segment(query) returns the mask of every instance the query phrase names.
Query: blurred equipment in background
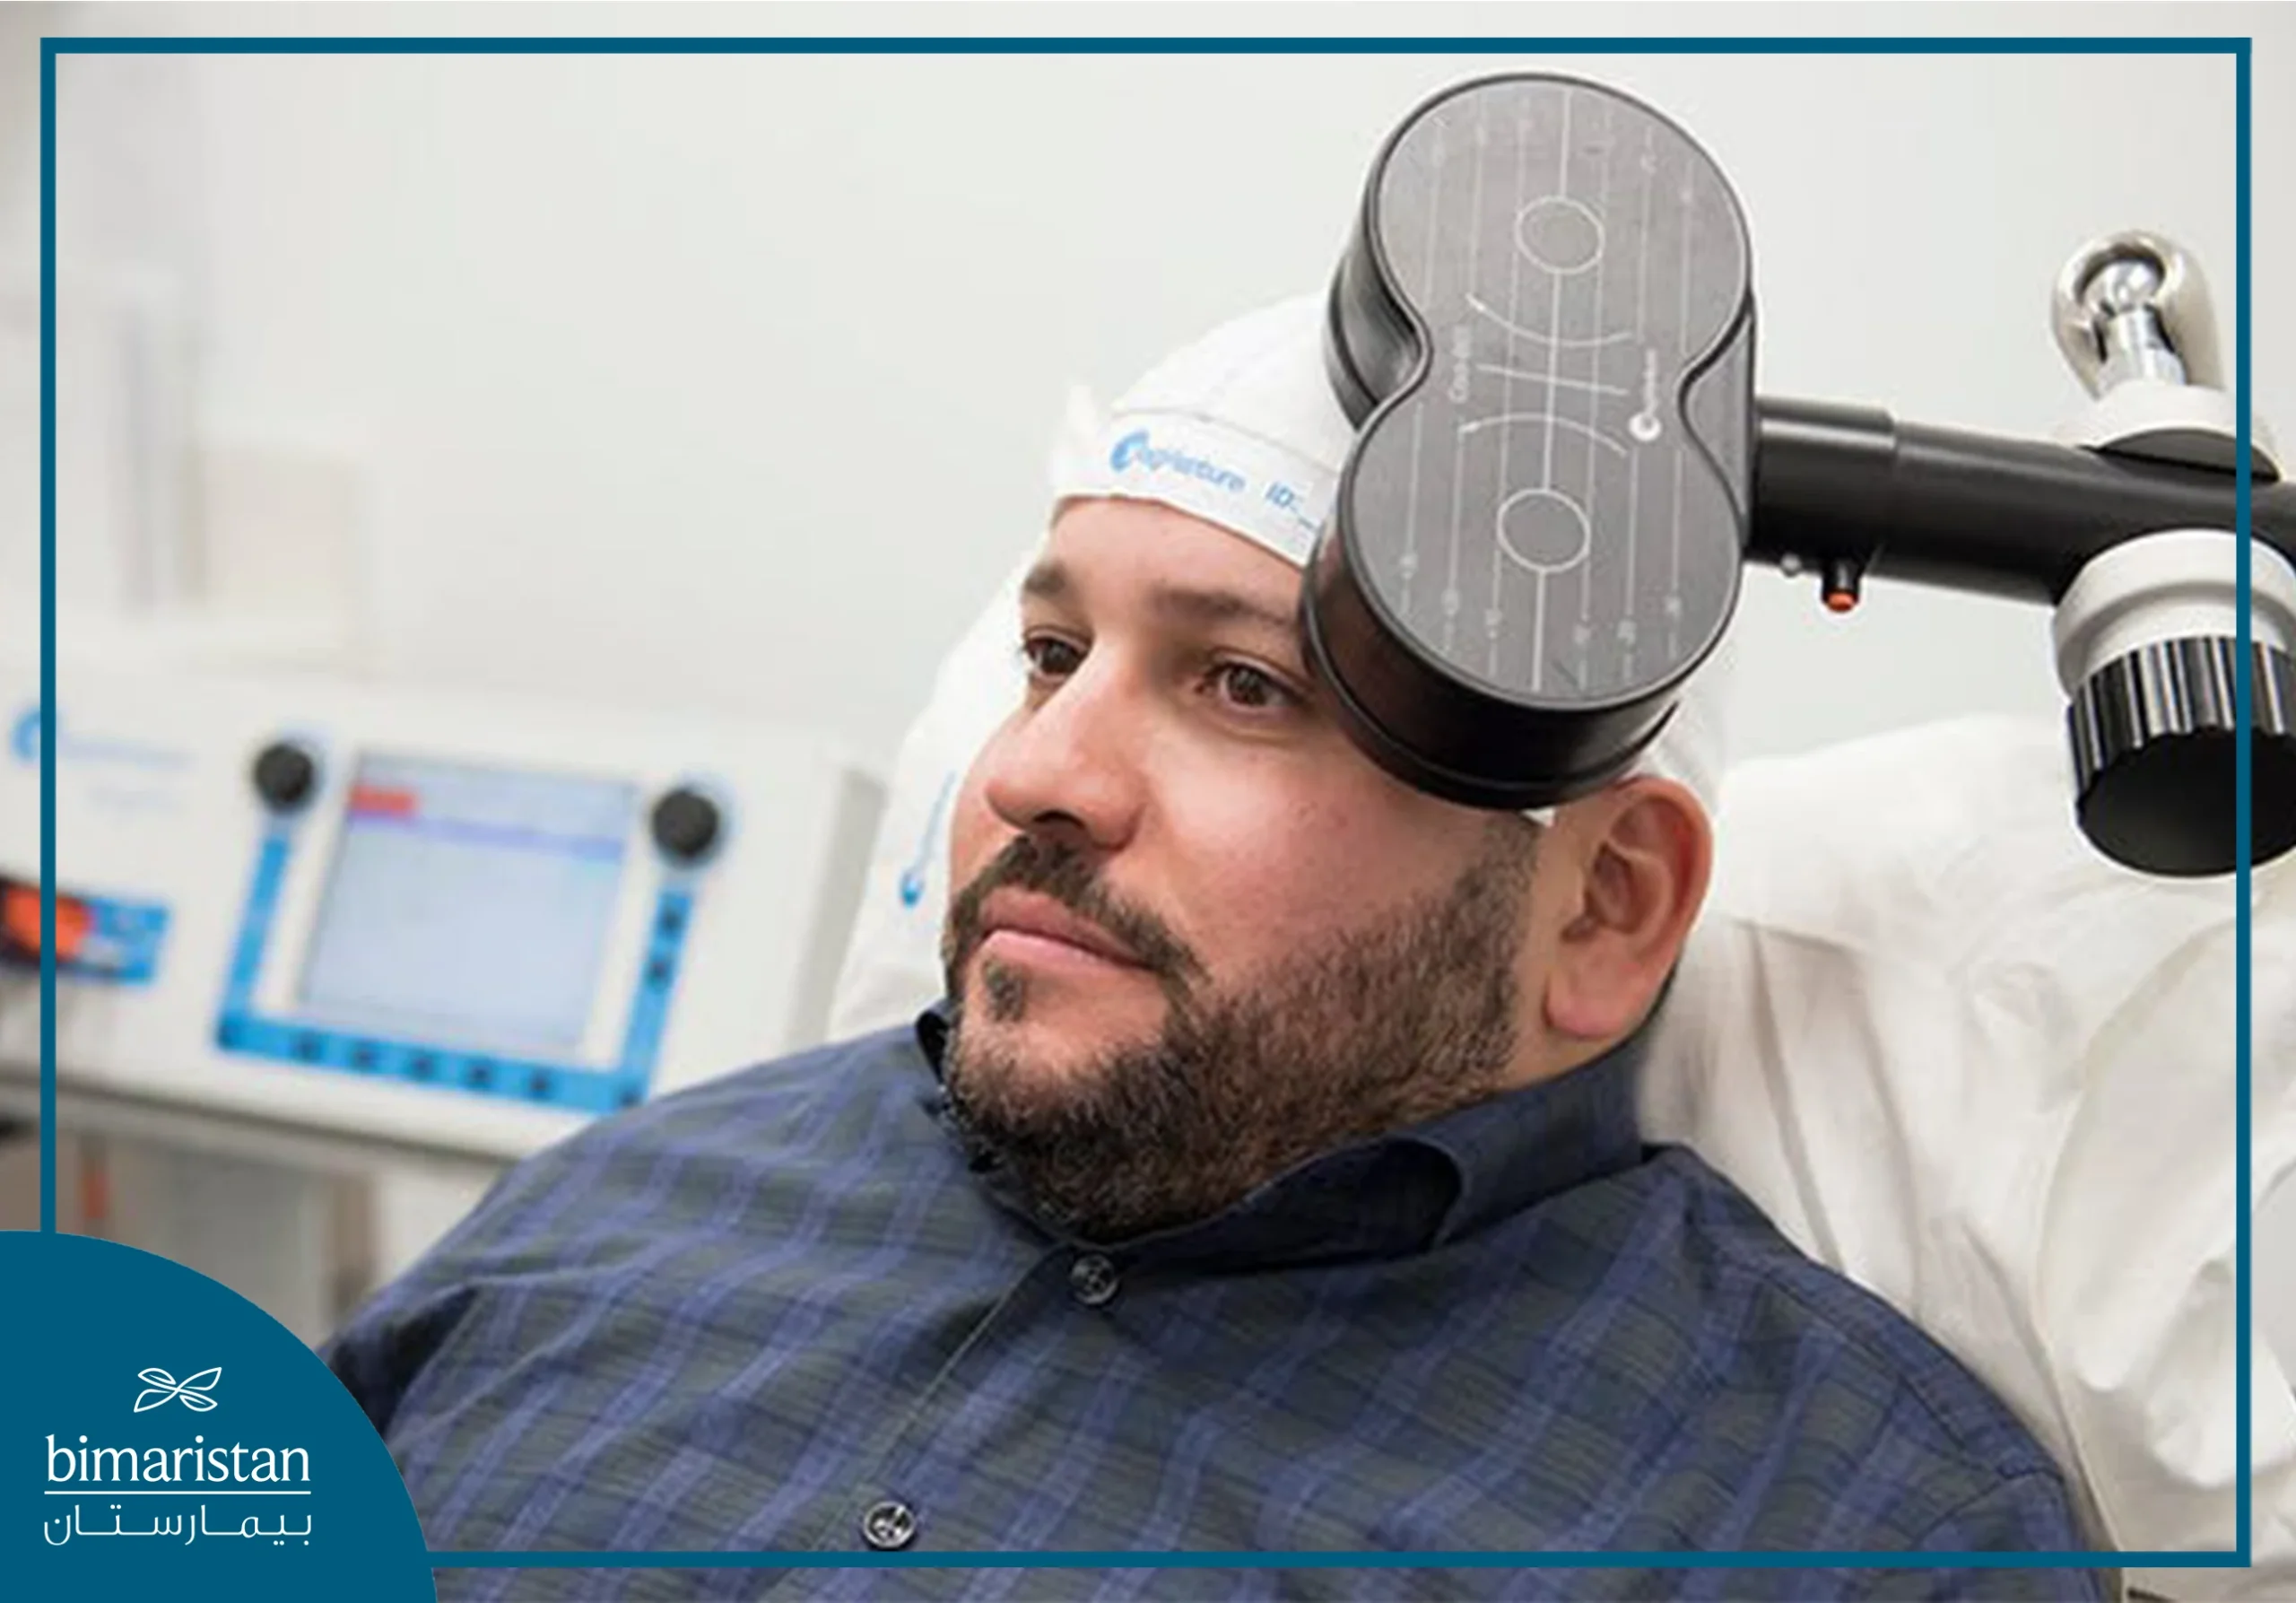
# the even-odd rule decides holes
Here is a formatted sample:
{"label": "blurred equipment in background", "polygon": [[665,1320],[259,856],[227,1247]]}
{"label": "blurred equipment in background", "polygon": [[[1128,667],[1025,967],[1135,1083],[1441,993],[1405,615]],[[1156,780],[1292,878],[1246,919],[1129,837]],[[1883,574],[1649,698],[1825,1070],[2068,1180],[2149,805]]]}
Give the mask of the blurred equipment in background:
{"label": "blurred equipment in background", "polygon": [[109,668],[74,653],[65,640],[57,709],[41,708],[31,641],[0,649],[0,1116],[36,1117],[39,1051],[39,798],[43,723],[54,719],[57,811],[57,1040],[59,1130],[75,1140],[60,1222],[162,1252],[238,1288],[309,1339],[430,1243],[506,1165],[604,1111],[819,1041],[883,794],[880,781],[822,740],[751,727],[388,689],[311,676]]}

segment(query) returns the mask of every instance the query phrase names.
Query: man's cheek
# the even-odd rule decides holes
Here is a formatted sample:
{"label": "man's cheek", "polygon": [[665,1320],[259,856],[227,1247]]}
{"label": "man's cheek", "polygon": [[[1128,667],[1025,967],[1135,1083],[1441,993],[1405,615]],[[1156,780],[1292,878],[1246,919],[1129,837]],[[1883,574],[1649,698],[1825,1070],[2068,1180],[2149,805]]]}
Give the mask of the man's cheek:
{"label": "man's cheek", "polygon": [[1365,920],[1367,902],[1378,890],[1376,869],[1365,861],[1343,859],[1307,866],[1305,874],[1269,875],[1266,864],[1239,864],[1222,880],[1226,910],[1216,929],[1205,928],[1204,940],[1226,955],[1225,967],[1231,975],[1257,971],[1302,949],[1322,945],[1335,931],[1354,927]]}

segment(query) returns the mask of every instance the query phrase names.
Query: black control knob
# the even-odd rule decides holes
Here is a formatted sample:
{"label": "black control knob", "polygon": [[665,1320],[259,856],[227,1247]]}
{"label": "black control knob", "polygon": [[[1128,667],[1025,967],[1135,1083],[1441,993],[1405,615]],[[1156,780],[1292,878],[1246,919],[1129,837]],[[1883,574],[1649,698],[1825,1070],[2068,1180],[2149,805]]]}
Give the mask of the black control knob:
{"label": "black control knob", "polygon": [[674,863],[691,864],[707,857],[718,841],[723,828],[720,806],[706,794],[689,787],[678,787],[665,794],[656,804],[650,815],[650,832],[658,849]]}
{"label": "black control knob", "polygon": [[280,741],[266,745],[256,759],[252,770],[252,783],[264,805],[275,813],[292,812],[308,801],[315,789],[319,773],[316,760],[304,747],[291,742]]}
{"label": "black control knob", "polygon": [[[2067,710],[2079,822],[2089,840],[2113,859],[2144,872],[2172,877],[2229,874],[2236,868],[2236,640],[2224,636],[2196,636],[2154,642],[2107,662],[2083,680]],[[2250,695],[2250,860],[2260,867],[2296,847],[2296,664],[2273,645],[2252,641]]]}

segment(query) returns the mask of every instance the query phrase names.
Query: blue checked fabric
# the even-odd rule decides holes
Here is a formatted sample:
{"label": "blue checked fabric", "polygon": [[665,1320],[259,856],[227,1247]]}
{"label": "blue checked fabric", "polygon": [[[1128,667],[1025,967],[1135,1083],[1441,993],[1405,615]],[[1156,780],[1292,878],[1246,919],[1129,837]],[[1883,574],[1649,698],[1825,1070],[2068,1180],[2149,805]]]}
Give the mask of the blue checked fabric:
{"label": "blue checked fabric", "polygon": [[389,1442],[433,1549],[950,1553],[950,1568],[441,1568],[441,1599],[1264,1598],[2104,1598],[2105,1578],[2080,1568],[1955,1569],[1906,1557],[1889,1569],[967,1568],[969,1551],[2066,1551],[2090,1547],[2056,1467],[1983,1386],[1884,1304],[1797,1254],[1737,1190],[1683,1149],[1642,1147],[1632,1119],[1639,1041],[1577,1073],[1307,1163],[1205,1224],[1105,1251],[1047,1233],[968,1163],[942,1111],[939,1016],[746,1071],[604,1120],[513,1170],[476,1212],[331,1343],[326,1358]]}

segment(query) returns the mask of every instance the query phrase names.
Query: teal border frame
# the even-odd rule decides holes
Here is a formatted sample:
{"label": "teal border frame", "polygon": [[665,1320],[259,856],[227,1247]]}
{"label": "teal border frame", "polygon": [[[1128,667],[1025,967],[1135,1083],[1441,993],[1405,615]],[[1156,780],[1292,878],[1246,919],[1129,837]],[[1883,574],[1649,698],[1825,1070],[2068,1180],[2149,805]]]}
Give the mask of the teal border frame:
{"label": "teal border frame", "polygon": [[[1316,38],[647,39],[274,38],[43,38],[40,65],[40,388],[41,705],[55,708],[55,238],[57,61],[64,55],[1110,55],[1585,54],[2228,55],[2234,57],[2236,148],[2234,346],[2239,616],[2235,661],[2250,657],[2250,331],[2252,41],[2248,37],[2164,38]],[[2241,674],[2236,689],[2236,1164],[2238,1546],[2230,1552],[1872,1553],[1868,1552],[1396,1553],[994,1552],[956,1555],[936,1553],[430,1551],[438,1568],[1221,1568],[1224,1569],[1609,1568],[1747,1569],[1961,1567],[2248,1568],[2252,1546],[2251,1207],[2251,675]],[[41,1230],[55,1232],[55,718],[46,718],[40,734],[41,1029],[40,1119]]]}

